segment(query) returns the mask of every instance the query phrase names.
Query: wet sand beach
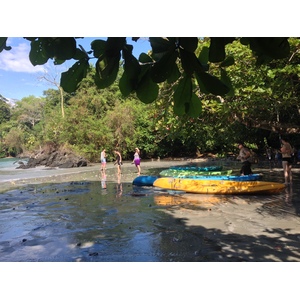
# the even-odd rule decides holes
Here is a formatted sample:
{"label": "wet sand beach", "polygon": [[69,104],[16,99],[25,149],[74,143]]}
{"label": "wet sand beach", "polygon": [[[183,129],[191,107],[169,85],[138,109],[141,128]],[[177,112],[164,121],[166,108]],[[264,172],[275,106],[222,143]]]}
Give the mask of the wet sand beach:
{"label": "wet sand beach", "polygon": [[[152,187],[136,187],[131,184],[136,175],[135,166],[126,161],[123,165],[121,179],[116,175],[116,167],[108,162],[105,183],[100,172],[100,164],[76,169],[52,170],[41,168],[37,170],[26,170],[22,173],[2,175],[0,195],[1,214],[0,229],[0,261],[5,262],[296,262],[300,261],[299,245],[300,247],[299,169],[294,169],[294,182],[281,193],[274,195],[202,195],[166,192]],[[142,163],[142,175],[158,175],[159,171],[174,165],[188,165],[193,161],[150,161]],[[282,169],[254,168],[254,171],[262,173],[265,181],[282,182]],[[204,163],[204,159],[195,163]],[[240,166],[234,164],[235,169]]]}

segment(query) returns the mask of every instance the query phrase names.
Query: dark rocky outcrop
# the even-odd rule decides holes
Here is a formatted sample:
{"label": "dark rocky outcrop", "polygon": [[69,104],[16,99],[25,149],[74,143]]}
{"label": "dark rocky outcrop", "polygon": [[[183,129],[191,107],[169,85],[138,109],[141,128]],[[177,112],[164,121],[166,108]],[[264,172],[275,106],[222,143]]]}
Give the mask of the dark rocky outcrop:
{"label": "dark rocky outcrop", "polygon": [[24,169],[33,168],[39,166],[43,166],[53,168],[57,167],[60,168],[67,168],[82,167],[87,166],[88,163],[86,159],[77,155],[71,151],[63,148],[58,148],[53,145],[47,145],[41,150],[35,153],[28,160],[27,164],[20,164],[16,169]]}

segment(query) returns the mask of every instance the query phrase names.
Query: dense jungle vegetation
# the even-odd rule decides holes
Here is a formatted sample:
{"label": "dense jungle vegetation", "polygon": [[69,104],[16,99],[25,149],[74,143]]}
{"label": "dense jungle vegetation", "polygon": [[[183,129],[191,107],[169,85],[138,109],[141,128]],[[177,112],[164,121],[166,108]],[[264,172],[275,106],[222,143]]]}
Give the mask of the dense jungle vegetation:
{"label": "dense jungle vegetation", "polygon": [[[40,98],[30,95],[17,102],[16,106],[10,107],[4,102],[0,100],[0,157],[20,155],[40,148],[49,143],[69,148],[93,162],[99,161],[100,152],[104,147],[107,151],[109,160],[113,160],[113,150],[117,147],[122,152],[124,159],[132,159],[134,148],[139,146],[142,158],[173,157],[195,157],[204,153],[211,152],[221,156],[237,152],[236,145],[237,141],[243,141],[257,153],[264,153],[266,147],[280,148],[280,134],[288,134],[294,147],[300,148],[300,102],[299,98],[300,92],[300,41],[296,38],[289,38],[289,53],[283,57],[270,59],[265,55],[258,56],[253,54],[253,47],[238,40],[223,43],[224,54],[220,62],[212,58],[212,38],[193,40],[191,52],[184,52],[179,46],[179,53],[172,52],[159,58],[157,40],[152,40],[152,53],[144,54],[140,57],[141,67],[148,66],[150,56],[155,58],[161,65],[152,65],[152,78],[157,78],[155,83],[147,77],[147,81],[135,88],[137,77],[133,71],[137,66],[128,49],[123,51],[122,60],[114,58],[113,79],[110,75],[99,85],[95,84],[98,75],[105,73],[105,68],[100,72],[101,63],[85,65],[81,80],[71,87],[61,83],[58,89],[47,89]],[[201,71],[192,66],[201,61]],[[94,44],[94,52],[99,51],[99,57],[103,54]],[[196,63],[190,54],[195,53]],[[166,67],[166,60],[173,63]],[[149,70],[143,69],[145,75]],[[102,50],[104,44],[100,42]],[[73,73],[80,72],[73,69]],[[62,78],[68,75],[63,73]]]}

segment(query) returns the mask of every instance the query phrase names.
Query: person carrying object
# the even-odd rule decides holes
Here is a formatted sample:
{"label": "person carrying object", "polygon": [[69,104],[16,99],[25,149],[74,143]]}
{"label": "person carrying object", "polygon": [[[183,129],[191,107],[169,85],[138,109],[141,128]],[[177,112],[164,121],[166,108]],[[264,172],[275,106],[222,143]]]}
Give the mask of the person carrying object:
{"label": "person carrying object", "polygon": [[238,145],[239,151],[240,149],[239,154],[237,158],[239,160],[241,160],[242,164],[242,166],[240,172],[241,175],[248,175],[253,174],[251,167],[251,161],[250,163],[251,158],[251,154],[250,150],[246,147],[244,145],[242,142],[239,142]]}

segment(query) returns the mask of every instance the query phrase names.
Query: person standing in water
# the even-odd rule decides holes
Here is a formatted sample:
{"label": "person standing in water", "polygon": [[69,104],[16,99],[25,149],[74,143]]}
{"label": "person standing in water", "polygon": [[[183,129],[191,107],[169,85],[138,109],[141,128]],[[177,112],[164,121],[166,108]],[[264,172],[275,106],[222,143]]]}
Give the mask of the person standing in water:
{"label": "person standing in water", "polygon": [[140,159],[140,150],[137,148],[135,148],[134,158],[132,163],[134,163],[138,171],[137,175],[140,175],[141,174]]}
{"label": "person standing in water", "polygon": [[286,138],[281,138],[282,146],[280,150],[280,152],[282,155],[282,165],[284,173],[285,186],[286,185],[288,185],[292,183],[292,164],[293,160],[292,156],[293,150],[290,144],[287,140]]}
{"label": "person standing in water", "polygon": [[114,164],[114,165],[117,164],[118,175],[122,174],[121,173],[122,157],[119,151],[115,150],[114,151],[114,152],[116,156],[116,160]]}
{"label": "person standing in water", "polygon": [[101,170],[104,174],[105,173],[106,165],[106,151],[104,148],[103,151],[102,151],[100,156],[101,166]]}

